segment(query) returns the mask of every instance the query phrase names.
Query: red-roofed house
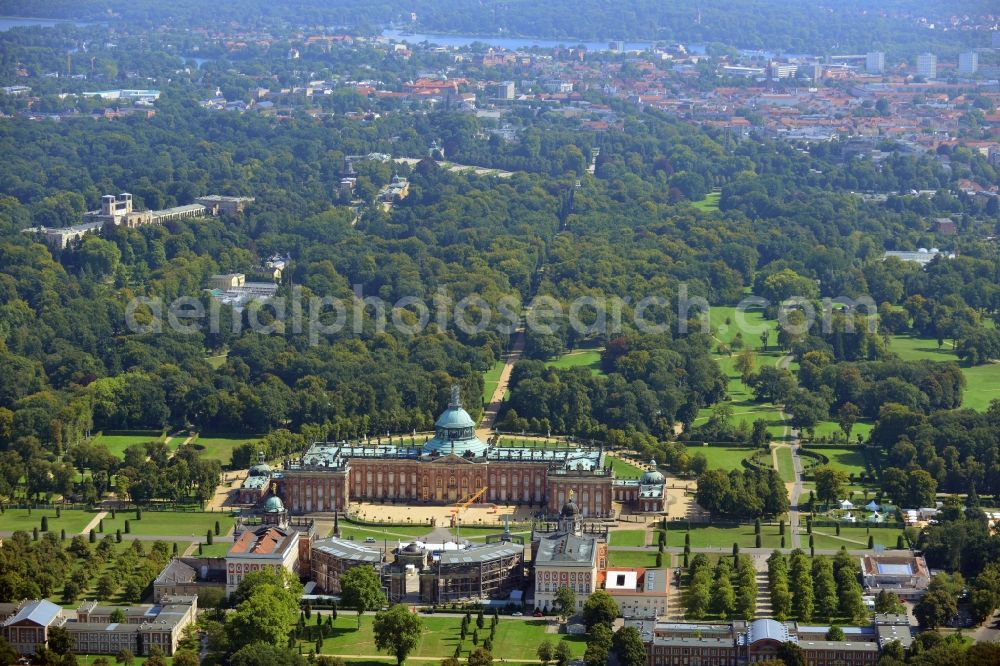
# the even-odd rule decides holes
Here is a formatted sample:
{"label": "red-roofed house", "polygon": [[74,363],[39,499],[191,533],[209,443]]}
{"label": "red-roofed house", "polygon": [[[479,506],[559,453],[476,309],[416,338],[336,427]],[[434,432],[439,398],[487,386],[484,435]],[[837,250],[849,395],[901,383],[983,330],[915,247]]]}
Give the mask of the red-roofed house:
{"label": "red-roofed house", "polygon": [[610,568],[599,572],[598,585],[614,598],[619,607],[622,617],[627,618],[655,618],[666,613],[669,594],[669,569],[619,568]]}

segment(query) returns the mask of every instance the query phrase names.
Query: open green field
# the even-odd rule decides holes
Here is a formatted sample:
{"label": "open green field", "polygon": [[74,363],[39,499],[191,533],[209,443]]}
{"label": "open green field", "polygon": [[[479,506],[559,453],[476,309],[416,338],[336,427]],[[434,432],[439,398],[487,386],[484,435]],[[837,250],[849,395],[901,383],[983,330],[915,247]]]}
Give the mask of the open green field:
{"label": "open green field", "polygon": [[962,371],[966,378],[967,385],[963,397],[962,407],[983,411],[989,408],[991,402],[1000,398],[1000,362],[991,364],[969,367],[963,367]]}
{"label": "open green field", "polygon": [[[162,441],[165,437],[161,431],[110,431],[99,435],[94,440],[94,444],[101,444],[107,447],[111,454],[119,458],[123,458],[125,449],[134,444],[144,444],[153,441]],[[176,438],[171,442],[176,449],[182,439]]]}
{"label": "open green field", "polygon": [[721,196],[721,191],[712,191],[707,194],[705,198],[699,201],[691,202],[691,205],[698,210],[705,212],[710,212],[719,210],[719,203]]}
{"label": "open green field", "polygon": [[[657,552],[652,550],[646,551],[630,551],[608,550],[608,564],[612,567],[653,568],[656,566],[656,558]],[[669,554],[664,553],[662,562],[669,563]]]}
{"label": "open green field", "polygon": [[606,463],[611,465],[617,478],[627,479],[628,478],[633,478],[637,479],[641,477],[645,470],[632,463],[616,456],[607,455],[605,459]]}
{"label": "open green field", "polygon": [[[818,423],[814,430],[814,434],[817,439],[824,437],[830,438],[835,434],[842,436],[842,432],[838,423],[830,420],[826,420]],[[872,422],[866,422],[860,421],[855,423],[851,431],[851,443],[856,442],[858,434],[862,434],[862,439],[867,439],[874,425]]]}
{"label": "open green field", "polygon": [[[992,400],[1000,398],[1000,362],[976,366],[960,366],[967,383],[963,396],[962,407],[983,411],[988,408]],[[898,335],[891,338],[890,349],[904,360],[914,360],[925,359],[945,362],[950,361],[958,362],[958,358],[952,350],[950,341],[946,341],[939,350],[936,339],[918,337],[911,335]],[[994,326],[993,320],[986,320],[988,326]]]}
{"label": "open green field", "polygon": [[[768,424],[768,430],[774,439],[781,439],[785,434],[785,424],[778,406],[771,403],[759,403],[755,401],[752,392],[742,383],[740,375],[735,369],[736,356],[723,355],[714,357],[723,373],[727,376],[728,381],[727,390],[730,400],[728,404],[732,411],[731,423],[736,424],[743,422],[749,427],[758,419],[762,419]],[[776,354],[761,354],[756,354],[757,367],[776,363],[780,356]],[[692,425],[696,426],[708,421],[712,414],[712,408],[702,408]],[[712,309],[712,318],[716,317],[716,309]],[[747,318],[755,313],[749,312]]]}
{"label": "open green field", "polygon": [[[564,634],[547,634],[545,620],[525,619],[501,619],[497,626],[493,653],[498,657],[502,655],[509,661],[537,659],[536,654],[537,647],[542,641],[565,642],[571,647],[574,657],[582,656],[585,646],[585,636],[568,636]],[[466,659],[472,649],[471,630],[476,628],[474,621],[465,642],[460,641],[461,616],[447,617],[421,615],[423,626],[420,641],[410,657],[443,659],[453,655],[458,644],[462,643],[462,660]],[[351,656],[375,656],[380,654],[375,646],[372,628],[374,616],[362,616],[361,627],[357,629],[357,615],[349,612],[341,612],[333,623],[332,636],[324,640],[320,653],[325,654]],[[487,623],[485,629],[480,631],[480,645],[489,632]],[[350,664],[357,664],[362,662],[349,659]]]}
{"label": "open green field", "polygon": [[227,512],[191,512],[143,511],[141,520],[135,520],[135,511],[129,511],[117,511],[115,519],[109,514],[104,520],[104,533],[114,534],[119,529],[125,534],[124,521],[129,520],[130,534],[134,535],[190,537],[192,541],[203,541],[209,529],[213,531],[216,520],[220,523],[220,535],[214,538],[221,540],[228,540],[227,534],[232,528],[235,521]]}
{"label": "open green field", "polygon": [[795,480],[794,466],[790,448],[786,447],[777,448],[776,455],[779,475],[783,481],[787,483]]}
{"label": "open green field", "polygon": [[741,310],[734,306],[711,306],[709,314],[709,320],[711,328],[711,334],[720,342],[730,343],[741,332],[745,345],[745,349],[759,351],[761,347],[760,335],[765,329],[771,332],[771,338],[769,342],[772,346],[775,342],[774,332],[777,326],[778,321],[765,319],[764,309],[754,308],[748,308]]}
{"label": "open green field", "polygon": [[192,444],[200,453],[203,459],[210,460],[218,460],[225,467],[231,465],[232,459],[232,453],[235,448],[245,443],[259,441],[260,436],[250,435],[199,435],[193,440]]}
{"label": "open green field", "polygon": [[646,530],[612,530],[609,535],[610,539],[609,546],[625,546],[642,547],[646,545]]}
{"label": "open green field", "polygon": [[745,448],[714,446],[689,446],[687,449],[688,454],[691,455],[698,453],[705,455],[710,469],[722,469],[727,471],[742,468],[742,461],[750,456],[754,453],[753,449]]}
{"label": "open green field", "polygon": [[[690,544],[692,548],[731,548],[734,543],[738,543],[741,548],[755,547],[756,542],[753,523],[731,527],[721,527],[709,525],[691,525],[690,534]],[[780,547],[780,540],[779,527],[775,525],[762,525],[761,530],[762,543],[761,548],[775,548]],[[667,547],[683,547],[685,543],[685,532],[680,525],[675,525],[667,531]],[[786,529],[786,545],[790,543],[790,532]]]}
{"label": "open green field", "polygon": [[920,337],[908,334],[891,336],[889,348],[903,360],[907,361],[916,360],[957,361],[957,358],[951,347],[951,343],[947,341],[939,348],[936,339]]}
{"label": "open green field", "polygon": [[96,513],[80,510],[61,510],[61,516],[57,519],[55,509],[32,509],[30,516],[27,509],[19,509],[7,508],[0,518],[0,532],[26,531],[31,534],[32,528],[38,527],[41,531],[41,520],[43,516],[47,517],[49,531],[59,534],[61,530],[65,529],[68,537],[82,532],[88,523],[95,517]]}
{"label": "open green field", "polygon": [[597,375],[604,374],[600,367],[601,355],[601,350],[571,350],[557,359],[546,364],[549,367],[553,367],[561,369],[567,369],[577,367],[584,367],[589,368],[592,374]]}
{"label": "open green field", "polygon": [[860,474],[866,471],[864,453],[858,449],[832,449],[822,448],[815,451],[824,455],[830,459],[829,466],[848,474],[853,474],[856,478],[860,477]]}
{"label": "open green field", "polygon": [[212,369],[217,370],[225,364],[228,356],[228,352],[222,354],[206,357],[206,361]]}
{"label": "open green field", "polygon": [[[750,400],[735,400],[729,403],[732,409],[732,415],[730,422],[737,425],[743,421],[749,428],[756,420],[761,419],[765,421],[774,440],[781,440],[784,434],[785,423],[777,406],[770,403],[757,403]],[[691,425],[696,426],[706,423],[712,415],[712,409],[704,408],[699,411],[699,415]]]}
{"label": "open green field", "polygon": [[[867,547],[869,533],[865,527],[842,527],[840,536],[835,535],[835,527],[813,527],[814,544],[817,549],[839,549],[842,545],[850,549],[863,549]],[[876,545],[880,544],[888,548],[895,548],[897,539],[901,532],[894,529],[884,528],[873,528],[869,531]],[[801,536],[803,545],[808,544],[808,538],[803,529]]]}

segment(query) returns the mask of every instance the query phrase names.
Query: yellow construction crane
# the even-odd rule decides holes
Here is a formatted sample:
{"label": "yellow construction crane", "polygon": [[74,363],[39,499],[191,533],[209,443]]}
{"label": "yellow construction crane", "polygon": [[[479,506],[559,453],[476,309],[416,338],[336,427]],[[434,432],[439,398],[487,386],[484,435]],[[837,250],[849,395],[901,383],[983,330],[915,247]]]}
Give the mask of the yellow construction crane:
{"label": "yellow construction crane", "polygon": [[451,509],[451,527],[455,527],[457,524],[459,514],[463,511],[470,505],[482,497],[487,491],[489,487],[483,487],[465,499],[458,502],[456,506]]}

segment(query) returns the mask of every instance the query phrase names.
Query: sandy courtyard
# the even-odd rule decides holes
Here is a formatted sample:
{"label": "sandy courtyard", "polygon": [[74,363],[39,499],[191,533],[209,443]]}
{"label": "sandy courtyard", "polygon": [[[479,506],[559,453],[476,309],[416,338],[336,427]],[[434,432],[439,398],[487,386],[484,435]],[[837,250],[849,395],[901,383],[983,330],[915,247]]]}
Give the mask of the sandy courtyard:
{"label": "sandy courtyard", "polygon": [[[452,512],[456,507],[450,506],[379,504],[367,502],[351,502],[350,512],[365,521],[380,522],[424,524],[433,519],[437,527],[450,527]],[[534,507],[507,505],[479,504],[472,505],[460,512],[461,524],[468,526],[492,526],[503,525],[504,515],[509,515],[512,523],[529,522],[538,508]]]}

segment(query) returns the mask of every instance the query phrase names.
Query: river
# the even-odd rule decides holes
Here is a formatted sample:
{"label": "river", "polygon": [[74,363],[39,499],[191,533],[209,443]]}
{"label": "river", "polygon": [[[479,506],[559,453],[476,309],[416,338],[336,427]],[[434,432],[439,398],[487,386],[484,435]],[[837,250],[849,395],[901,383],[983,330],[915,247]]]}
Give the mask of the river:
{"label": "river", "polygon": [[0,17],[0,32],[19,27],[53,27],[61,23],[69,23],[78,27],[83,27],[91,25],[95,25],[95,22],[90,22],[56,19],[33,18],[23,17]]}
{"label": "river", "polygon": [[[563,40],[484,36],[454,35],[410,33],[399,30],[384,30],[381,35],[386,38],[411,44],[418,44],[424,41],[442,46],[453,47],[463,47],[475,43],[481,43],[510,50],[515,50],[533,47],[552,48],[563,46],[572,47],[583,45],[590,51],[610,51],[609,42],[580,41],[567,39]],[[644,50],[652,46],[653,42],[624,42],[624,48],[628,51]]]}

